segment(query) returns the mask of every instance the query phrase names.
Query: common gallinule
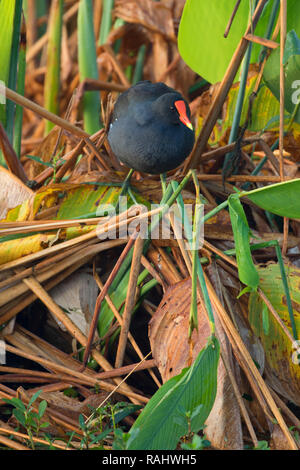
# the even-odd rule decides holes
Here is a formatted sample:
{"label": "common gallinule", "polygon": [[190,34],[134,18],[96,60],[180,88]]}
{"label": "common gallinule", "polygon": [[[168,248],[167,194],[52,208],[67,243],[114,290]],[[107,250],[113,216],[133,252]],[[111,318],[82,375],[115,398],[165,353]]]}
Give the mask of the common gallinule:
{"label": "common gallinule", "polygon": [[108,134],[108,138],[112,151],[120,161],[133,170],[153,174],[162,174],[179,166],[191,152],[194,142],[194,133],[190,118],[190,110],[188,104],[181,94],[163,83],[152,83],[148,81],[141,81],[120,95],[116,102]]}

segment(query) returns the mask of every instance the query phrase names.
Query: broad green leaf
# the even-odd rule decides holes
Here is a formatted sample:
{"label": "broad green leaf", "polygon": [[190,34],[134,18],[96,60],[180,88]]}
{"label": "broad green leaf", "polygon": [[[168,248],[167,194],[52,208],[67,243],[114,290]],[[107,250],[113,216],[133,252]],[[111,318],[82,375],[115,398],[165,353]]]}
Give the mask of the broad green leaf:
{"label": "broad green leaf", "polygon": [[[180,24],[178,38],[178,45],[180,53],[186,63],[196,72],[210,83],[214,83],[221,81],[237,46],[245,32],[249,18],[249,1],[242,1],[239,6],[236,16],[231,26],[230,32],[227,38],[224,38],[224,33],[227,25],[236,3],[236,0],[187,0],[183,12]],[[255,35],[264,35],[272,6],[272,0],[266,6],[255,31]],[[251,63],[256,62],[261,47],[253,43],[253,49],[251,59]]]}
{"label": "broad green leaf", "polygon": [[[296,354],[297,350],[297,343],[291,340],[271,313],[261,298],[256,292],[251,292],[249,299],[248,316],[249,322],[254,333],[260,340],[263,346],[268,367],[268,379],[282,395],[299,405],[300,403],[300,358],[298,359]],[[258,267],[260,283],[260,287],[270,302],[281,319],[292,335],[292,330],[280,268],[278,264],[272,263],[265,267]],[[300,331],[300,291],[299,287],[300,269],[294,265],[292,266],[285,265],[285,270],[288,282],[290,295],[292,300],[294,319],[298,331]]]}
{"label": "broad green leaf", "polygon": [[238,268],[239,277],[242,282],[252,289],[256,289],[259,282],[258,274],[253,262],[250,249],[250,231],[244,210],[237,194],[236,194],[229,197],[229,210],[235,243],[236,257]]}
{"label": "broad green leaf", "polygon": [[[196,72],[210,83],[221,81],[239,43],[246,30],[249,19],[249,5],[255,3],[245,0],[241,1],[236,16],[233,21],[228,37],[224,38],[225,30],[236,4],[236,0],[186,0],[180,24],[178,38],[178,45],[180,53],[185,62]],[[299,0],[289,0],[287,10],[287,31],[294,29],[300,37]],[[254,33],[258,36],[265,37],[268,23],[274,0],[269,0],[265,6]],[[251,63],[257,62],[261,47],[257,44],[253,44]]]}
{"label": "broad green leaf", "polygon": [[[296,106],[300,99],[300,41],[295,31],[291,30],[287,35],[285,48],[284,63],[285,83],[284,87],[285,105],[285,109],[292,114]],[[265,66],[263,75],[265,83],[277,99],[278,101],[280,98],[280,66],[279,68],[280,60],[280,49],[278,48],[273,50],[268,59]],[[299,108],[294,118],[296,122],[300,123],[300,110]]]}
{"label": "broad green leaf", "polygon": [[[153,396],[137,419],[129,432],[130,436],[127,442],[126,450],[171,450],[175,449],[179,439],[189,431],[189,423],[191,431],[197,433],[203,426],[212,408],[215,399],[217,386],[217,371],[219,355],[219,342],[215,337],[211,337],[205,347],[200,352],[193,364],[188,368],[183,369],[181,373],[167,381]],[[186,417],[190,415],[190,424]]]}
{"label": "broad green leaf", "polygon": [[250,191],[242,194],[242,196],[245,196],[260,207],[279,216],[300,219],[300,179],[295,179],[290,181],[279,183]]}

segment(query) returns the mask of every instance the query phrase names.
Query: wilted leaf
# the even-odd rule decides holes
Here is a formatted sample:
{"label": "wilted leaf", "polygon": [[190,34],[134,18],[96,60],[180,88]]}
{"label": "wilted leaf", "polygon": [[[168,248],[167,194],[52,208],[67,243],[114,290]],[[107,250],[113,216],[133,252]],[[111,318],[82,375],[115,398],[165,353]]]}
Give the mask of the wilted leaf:
{"label": "wilted leaf", "polygon": [[[164,382],[178,373],[194,359],[205,343],[210,333],[210,327],[205,314],[198,302],[198,332],[193,330],[191,342],[189,343],[188,333],[189,327],[189,315],[191,299],[191,280],[187,279],[168,288],[162,300],[149,325],[151,349],[161,374]],[[216,398],[210,414],[206,422],[205,432],[213,447],[231,449],[240,449],[242,445],[241,425],[239,408],[228,376],[222,361],[218,364],[217,378],[218,386]],[[223,352],[228,345],[216,317],[216,325],[218,338],[222,345]]]}
{"label": "wilted leaf", "polygon": [[142,2],[138,0],[116,0],[114,12],[117,17],[121,18],[130,23],[138,23],[153,32],[159,33],[174,41],[176,40],[174,29],[172,13],[170,8],[161,2],[155,2],[151,0],[143,0]]}
{"label": "wilted leaf", "polygon": [[[92,275],[81,271],[75,273],[67,278],[63,283],[58,285],[51,290],[50,294],[54,301],[67,312],[68,316],[75,325],[87,336],[89,331],[91,321],[98,293],[98,287]],[[60,328],[65,329],[63,325],[59,323]]]}
{"label": "wilted leaf", "polygon": [[24,184],[16,177],[7,170],[0,166],[0,220],[5,218],[9,210],[17,206],[29,198],[34,194],[32,190]]}
{"label": "wilted leaf", "polygon": [[[290,113],[293,113],[296,105],[299,101],[299,94],[300,82],[299,78],[300,66],[300,41],[295,31],[292,30],[287,34],[284,58],[284,66],[285,82],[284,86],[285,106],[286,110]],[[280,99],[280,70],[279,66],[280,60],[280,49],[278,48],[273,50],[268,59],[264,69],[263,77],[268,87],[278,100]],[[299,109],[294,118],[296,122],[300,123],[300,111]]]}
{"label": "wilted leaf", "polygon": [[[261,342],[264,348],[266,360],[266,374],[268,381],[275,390],[296,404],[300,406],[300,371],[296,343],[292,344],[282,328],[269,311],[266,312],[264,303],[257,293],[251,292],[249,300],[249,311],[248,313],[249,321],[254,332]],[[278,264],[270,264],[266,267],[258,267],[260,282],[260,286],[287,328],[292,332],[283,284]],[[285,266],[286,273],[292,302],[293,310],[297,331],[300,332],[300,292],[299,287],[300,269],[294,266]],[[268,331],[266,332],[264,327],[266,322],[265,317],[268,314]]]}

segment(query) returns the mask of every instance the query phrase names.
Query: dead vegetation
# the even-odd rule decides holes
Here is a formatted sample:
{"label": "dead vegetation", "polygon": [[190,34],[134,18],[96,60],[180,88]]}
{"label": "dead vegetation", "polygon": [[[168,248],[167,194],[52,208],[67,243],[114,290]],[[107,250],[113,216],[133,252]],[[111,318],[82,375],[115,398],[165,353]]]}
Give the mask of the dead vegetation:
{"label": "dead vegetation", "polygon": [[[205,214],[247,182],[252,188],[299,177],[299,135],[296,131],[283,138],[282,130],[261,134],[247,131],[239,142],[240,162],[237,174],[228,174],[225,183],[221,171],[225,155],[236,148],[236,143],[228,144],[228,129],[214,141],[218,131],[217,118],[225,118],[229,91],[244,54],[237,51],[221,84],[190,89],[202,80],[182,60],[178,51],[176,38],[184,0],[116,1],[112,17],[124,20],[121,25],[111,29],[106,42],[96,48],[99,80],[91,79],[80,82],[77,55],[78,40],[76,19],[79,1],[64,1],[59,112],[57,117],[44,108],[45,54],[49,37],[47,32],[38,38],[37,27],[46,23],[48,18],[41,18],[38,25],[34,14],[28,16],[25,97],[10,92],[6,95],[24,108],[21,160],[17,158],[1,129],[1,145],[9,170],[0,169],[0,207],[2,243],[0,249],[0,317],[1,333],[6,345],[6,364],[0,366],[0,398],[5,399],[20,398],[26,405],[38,390],[42,391],[33,405],[35,412],[43,399],[49,403],[41,421],[47,422],[52,446],[58,449],[77,448],[86,434],[78,422],[81,414],[87,420],[95,418],[95,409],[125,401],[143,407],[161,384],[191,364],[211,333],[202,294],[198,288],[198,330],[188,337],[192,266],[191,255],[173,230],[171,238],[153,239],[144,253],[143,242],[137,230],[123,238],[105,239],[104,235],[135,226],[159,211],[143,214],[129,207],[119,213],[115,219],[99,217],[96,213],[99,203],[116,203],[120,194],[120,186],[128,170],[119,164],[111,153],[105,136],[112,107],[117,94],[131,86],[127,70],[134,70],[141,46],[146,46],[141,78],[165,83],[179,90],[189,100],[198,137],[193,153],[182,166],[168,174],[167,181],[181,181],[190,166],[195,168],[201,192],[206,200]],[[221,345],[216,402],[206,424],[205,433],[213,448],[230,449],[258,446],[260,441],[267,441],[273,449],[298,449],[299,403],[293,400],[299,391],[299,381],[274,387],[276,372],[266,365],[265,352],[260,341],[251,330],[248,320],[248,294],[236,299],[242,288],[235,258],[223,252],[234,248],[234,238],[228,212],[223,209],[205,224],[205,241],[200,253],[216,324],[216,333]],[[262,209],[247,201],[245,205],[253,236],[261,242],[277,239],[286,262],[297,264],[299,253],[299,220],[285,220],[283,227],[274,220],[270,223]],[[8,405],[1,400],[0,441],[2,446],[20,450],[50,446],[42,431],[30,437],[25,427],[18,429],[15,417],[6,418],[1,412]],[[103,129],[91,136],[83,130],[82,107],[84,92],[97,89],[101,95]],[[138,202],[159,203],[162,197],[160,179],[145,174],[134,174],[131,184]],[[276,260],[272,246],[253,253],[255,264]],[[190,180],[181,193],[185,203],[195,204],[196,199],[194,184]],[[102,0],[94,0],[94,29],[97,38],[100,30]],[[139,411],[128,417],[121,423],[128,431]],[[269,159],[258,175],[253,170],[266,155]],[[103,438],[103,448],[112,448],[112,434]],[[55,126],[45,138],[45,118]],[[279,152],[271,149],[279,133],[281,138]],[[133,248],[132,263],[126,261]],[[245,48],[246,39],[238,47]],[[97,328],[99,317],[103,323]],[[254,75],[260,79],[260,70]],[[119,40],[119,50],[114,47]]]}

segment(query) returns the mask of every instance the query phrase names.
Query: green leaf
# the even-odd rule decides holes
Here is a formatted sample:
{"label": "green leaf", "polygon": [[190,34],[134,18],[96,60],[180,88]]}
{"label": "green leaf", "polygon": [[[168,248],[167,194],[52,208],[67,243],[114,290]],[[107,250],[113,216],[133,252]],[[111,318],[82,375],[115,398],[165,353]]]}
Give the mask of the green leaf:
{"label": "green leaf", "polygon": [[22,411],[26,411],[26,408],[24,404],[20,399],[16,398],[12,398],[10,399],[3,399],[3,401],[14,406],[18,409]]}
{"label": "green leaf", "polygon": [[[61,56],[62,21],[63,9],[63,0],[53,0],[51,4],[49,22],[49,26],[47,52],[47,58],[44,91],[44,104],[46,109],[55,114],[59,114],[59,102],[60,80]],[[55,125],[51,122],[46,120],[45,131],[47,135],[54,126]]]}
{"label": "green leaf", "polygon": [[82,430],[85,430],[87,426],[86,425],[84,416],[81,413],[79,416],[79,425]]}
{"label": "green leaf", "polygon": [[19,409],[14,409],[13,412],[14,417],[24,426],[26,425],[26,419],[24,413]]}
{"label": "green leaf", "polygon": [[[13,34],[14,16],[15,10],[15,0],[0,0],[0,42],[1,46],[0,51],[0,61],[1,65],[0,70],[0,82],[4,82],[5,85],[8,85],[9,74],[10,64],[10,59],[12,42]],[[2,96],[0,96],[0,121],[5,125],[6,121],[5,106],[2,102]]]}
{"label": "green leaf", "polygon": [[229,210],[234,237],[239,276],[240,280],[249,287],[255,290],[259,283],[259,276],[252,259],[250,247],[250,231],[244,210],[237,194],[235,194],[230,196],[228,200]]}
{"label": "green leaf", "polygon": [[[126,450],[170,450],[175,449],[180,437],[186,434],[189,429],[187,416],[191,415],[190,424],[191,432],[198,432],[203,426],[212,408],[216,396],[217,380],[217,371],[219,355],[219,342],[215,337],[211,337],[206,346],[202,349],[191,367],[185,369],[178,375],[167,381],[153,396],[137,419],[129,432],[130,436],[127,442]],[[193,411],[197,408],[199,412],[194,415]],[[181,416],[186,419],[178,420]]]}
{"label": "green leaf", "polygon": [[30,407],[42,392],[42,390],[39,390],[33,394],[29,402],[28,407]]}
{"label": "green leaf", "polygon": [[[227,68],[238,45],[246,30],[249,18],[249,1],[242,1],[240,4],[230,30],[228,37],[224,39],[224,34],[227,25],[236,3],[236,0],[187,0],[185,4],[179,28],[178,41],[179,52],[186,63],[196,72],[210,83],[215,83],[222,80]],[[264,36],[273,4],[270,0],[266,5],[260,18],[254,34],[260,36]],[[256,62],[261,48],[258,44],[253,44],[253,48],[251,56],[251,63]],[[293,11],[295,15],[297,10],[296,4]]]}
{"label": "green leaf", "polygon": [[[291,30],[287,35],[284,56],[284,66],[285,82],[284,86],[285,104],[285,108],[289,113],[293,113],[295,107],[299,101],[300,89],[300,41],[295,31]],[[266,84],[278,101],[280,98],[280,48],[273,50],[268,59],[264,68],[263,78]],[[294,118],[296,122],[300,123],[300,109],[298,109]]]}
{"label": "green leaf", "polygon": [[42,428],[46,428],[50,426],[50,423],[48,422],[45,422],[41,423],[39,427]]}
{"label": "green leaf", "polygon": [[242,193],[242,196],[245,196],[261,208],[277,215],[290,218],[300,219],[300,179],[295,179],[290,181],[279,183],[261,188],[256,189],[248,192]]}
{"label": "green leaf", "polygon": [[103,4],[102,8],[103,8],[101,20],[101,24],[99,34],[99,45],[101,45],[105,43],[107,39],[109,33],[111,29],[112,21],[112,13],[114,5],[114,0],[107,0],[103,2]]}
{"label": "green leaf", "polygon": [[265,336],[269,334],[269,313],[268,308],[266,304],[263,304],[262,311],[262,325]]}
{"label": "green leaf", "polygon": [[[78,57],[80,80],[81,81],[87,78],[99,79],[98,72],[96,50],[93,22],[93,5],[92,0],[80,0],[78,15]],[[100,127],[99,115],[100,117],[100,96],[98,91],[90,91],[85,93],[83,99],[84,129],[91,134],[96,133]]]}
{"label": "green leaf", "polygon": [[[117,424],[121,421],[127,416],[142,408],[142,406],[138,405],[131,404],[127,404],[127,405],[124,409],[117,412],[114,416],[114,420],[115,424]],[[108,424],[112,425],[112,419],[110,419],[110,423]]]}
{"label": "green leaf", "polygon": [[46,400],[42,400],[39,405],[38,414],[39,418],[43,418],[42,417],[44,414],[46,410],[47,406],[47,402]]}
{"label": "green leaf", "polygon": [[[254,334],[258,337],[263,347],[265,354],[265,359],[268,365],[268,381],[271,386],[276,386],[277,391],[294,403],[299,404],[300,388],[300,367],[293,355],[297,349],[297,342],[292,342],[290,338],[280,324],[266,306],[266,304],[257,292],[252,292],[249,297],[248,312],[248,320]],[[293,331],[287,302],[287,298],[283,282],[281,269],[278,263],[271,263],[266,266],[259,266],[258,269],[260,280],[260,287],[287,329],[293,336]],[[300,331],[300,292],[299,287],[300,269],[293,265],[285,264],[284,269],[287,279],[293,310],[294,322],[296,326],[296,331]]]}

